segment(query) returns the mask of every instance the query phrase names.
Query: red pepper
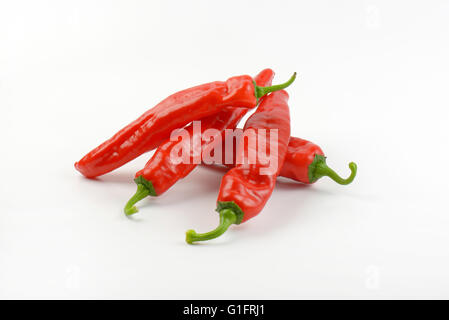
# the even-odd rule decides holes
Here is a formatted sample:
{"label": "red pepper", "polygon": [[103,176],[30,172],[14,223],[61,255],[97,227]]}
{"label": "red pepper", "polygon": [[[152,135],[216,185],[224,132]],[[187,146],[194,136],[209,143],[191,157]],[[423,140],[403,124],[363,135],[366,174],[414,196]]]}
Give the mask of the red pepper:
{"label": "red pepper", "polygon": [[352,182],[356,176],[357,166],[354,162],[349,163],[349,167],[351,171],[351,175],[346,179],[341,178],[337,173],[327,166],[326,159],[323,152],[319,146],[309,141],[294,137],[291,137],[289,142],[287,155],[283,166],[280,175],[303,183],[310,184],[315,182],[323,176],[328,176],[336,182],[342,185],[346,185]]}
{"label": "red pepper", "polygon": [[[349,163],[349,167],[351,171],[351,175],[345,179],[341,178],[336,172],[327,166],[326,162],[326,158],[321,148],[317,145],[309,141],[295,137],[290,137],[287,154],[285,158],[284,164],[279,175],[300,182],[307,184],[312,184],[322,177],[327,176],[336,182],[342,185],[350,184],[355,178],[357,170],[357,165],[353,162]],[[224,164],[229,167],[234,167],[236,161],[234,156],[233,164],[226,164],[224,156],[226,151],[223,149],[222,153],[223,157],[222,162],[217,164]],[[235,150],[235,145],[233,145],[234,149]],[[235,151],[232,153],[235,155]]]}
{"label": "red pepper", "polygon": [[[190,158],[187,163],[173,163],[170,156],[173,149],[183,142],[173,141],[169,139],[158,147],[151,159],[147,163],[144,168],[136,173],[135,177],[135,181],[137,185],[137,192],[128,202],[124,210],[127,215],[135,213],[138,211],[134,204],[149,195],[154,196],[158,196],[162,194],[166,191],[179,180],[187,176],[197,165],[194,160],[194,153],[189,153]],[[218,137],[213,137],[209,142],[203,141],[201,137],[204,132],[211,128],[219,130],[220,134],[227,128],[234,128],[247,112],[249,108],[227,108],[214,115],[205,118],[201,120],[201,136],[199,137],[194,137],[193,125],[189,125],[186,129],[189,134],[190,141],[184,141],[192,146],[194,141],[199,138],[202,144],[203,149],[215,141]],[[275,73],[270,69],[265,69],[254,78],[257,86],[270,86]],[[188,150],[192,148],[186,147]]]}
{"label": "red pepper", "polygon": [[75,164],[76,169],[88,178],[92,178],[109,172],[127,163],[140,155],[157,147],[168,138],[173,130],[183,127],[193,121],[215,114],[226,107],[252,108],[256,106],[259,98],[270,92],[282,89],[290,85],[295,80],[295,74],[286,83],[269,87],[260,87],[254,84],[253,79],[249,76],[239,76],[231,78],[224,82],[214,82],[198,86],[178,92],[170,96],[148,111],[114,135],[114,136],[91,151]]}
{"label": "red pepper", "polygon": [[[246,122],[244,131],[253,130],[257,132],[261,129],[278,129],[277,152],[269,154],[270,162],[277,161],[277,171],[267,174],[263,174],[260,169],[264,166],[258,161],[252,165],[248,158],[251,149],[247,147],[253,145],[249,140],[246,147],[237,149],[237,159],[243,159],[243,164],[238,164],[226,173],[222,180],[217,201],[217,210],[220,216],[220,224],[214,231],[198,235],[194,230],[188,230],[186,234],[186,242],[190,243],[213,239],[224,233],[231,224],[240,224],[255,216],[260,212],[271,195],[276,183],[276,179],[282,167],[287,151],[290,134],[290,120],[288,104],[288,94],[282,90],[271,94],[265,98],[256,111]],[[267,151],[257,149],[257,159]],[[267,148],[270,149],[270,140],[267,138]]]}

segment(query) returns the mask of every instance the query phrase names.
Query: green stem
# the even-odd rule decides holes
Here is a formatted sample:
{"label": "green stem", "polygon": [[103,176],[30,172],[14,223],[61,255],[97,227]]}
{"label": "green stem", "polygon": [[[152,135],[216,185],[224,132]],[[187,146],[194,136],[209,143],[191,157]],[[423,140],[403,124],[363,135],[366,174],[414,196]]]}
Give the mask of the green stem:
{"label": "green stem", "polygon": [[190,244],[197,241],[204,241],[213,239],[218,237],[224,233],[228,229],[230,225],[234,224],[237,220],[237,216],[232,209],[224,209],[219,212],[220,216],[220,221],[219,226],[215,229],[209,232],[200,234],[197,233],[193,230],[188,230],[186,233],[186,242]]}
{"label": "green stem", "polygon": [[353,162],[352,161],[349,165],[350,171],[351,169],[351,174],[348,178],[344,179],[341,177],[324,162],[320,162],[316,167],[315,176],[316,177],[328,176],[329,177],[333,180],[339,184],[344,185],[351,183],[354,179],[356,175],[357,169],[357,165]]}
{"label": "green stem", "polygon": [[149,195],[150,195],[150,191],[147,187],[142,184],[137,184],[137,190],[133,197],[128,201],[124,209],[125,214],[129,216],[139,211],[138,210],[134,205],[136,203]]}
{"label": "green stem", "polygon": [[289,85],[293,83],[296,77],[296,71],[292,76],[287,82],[280,84],[267,87],[260,87],[255,84],[254,83],[255,89],[255,95],[257,99],[259,99],[268,93],[284,89],[288,87]]}

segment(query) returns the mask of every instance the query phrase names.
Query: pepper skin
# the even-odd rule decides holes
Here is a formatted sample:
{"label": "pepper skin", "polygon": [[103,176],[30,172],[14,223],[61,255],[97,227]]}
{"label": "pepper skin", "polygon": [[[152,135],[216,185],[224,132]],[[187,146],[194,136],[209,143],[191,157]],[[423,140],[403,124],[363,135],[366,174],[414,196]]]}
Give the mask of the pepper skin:
{"label": "pepper skin", "polygon": [[163,142],[170,137],[170,133],[177,128],[181,128],[193,121],[215,114],[226,107],[252,108],[256,106],[259,98],[270,92],[282,89],[290,85],[295,80],[295,73],[290,80],[283,84],[267,87],[259,87],[255,85],[252,78],[246,75],[233,77],[224,82],[214,82],[198,86],[178,92],[170,96],[148,111],[114,135],[114,136],[91,151],[75,164],[76,169],[89,178],[93,178],[109,172],[127,163],[140,155],[157,147]]}
{"label": "pepper skin", "polygon": [[286,177],[302,183],[309,184],[314,183],[323,176],[327,176],[336,182],[342,185],[346,185],[352,182],[356,176],[357,166],[354,162],[349,163],[349,167],[351,171],[351,175],[346,179],[342,178],[330,168],[326,165],[326,158],[323,152],[319,146],[309,141],[295,137],[291,137],[289,142],[287,154],[284,164],[281,171],[280,176]]}
{"label": "pepper skin", "polygon": [[[224,233],[231,224],[239,224],[246,221],[255,216],[261,211],[274,190],[276,179],[282,167],[287,151],[290,134],[290,121],[287,92],[283,90],[273,93],[265,98],[256,111],[247,121],[244,128],[244,132],[251,129],[256,131],[260,129],[278,129],[277,152],[269,154],[270,162],[276,159],[277,167],[274,173],[262,174],[260,170],[264,166],[258,161],[254,164],[248,161],[247,146],[251,145],[249,141],[243,148],[237,149],[237,159],[244,159],[243,164],[238,164],[226,173],[222,180],[217,201],[217,210],[220,215],[220,223],[216,229],[208,233],[198,234],[193,230],[187,230],[186,235],[186,242],[190,244],[197,241],[203,241],[213,239]],[[267,139],[267,149],[269,149],[271,140]],[[262,150],[258,150],[258,159]]]}
{"label": "pepper skin", "polygon": [[[339,184],[344,185],[350,184],[355,178],[357,171],[357,165],[353,162],[349,163],[349,166],[351,173],[349,177],[345,179],[341,177],[326,164],[326,158],[321,148],[317,145],[309,141],[295,137],[290,137],[287,153],[283,166],[279,175],[302,183],[309,184],[315,183],[319,179],[324,176],[327,176]],[[225,164],[224,154],[225,156],[224,144],[223,147],[223,157],[221,163],[214,163],[217,164],[224,164],[229,167],[234,167],[235,157],[232,164]],[[233,154],[235,155],[235,150]]]}
{"label": "pepper skin", "polygon": [[[182,142],[168,140],[159,146],[152,157],[147,163],[144,168],[136,173],[135,177],[135,181],[137,185],[137,192],[127,203],[124,210],[125,214],[130,215],[138,211],[134,204],[149,195],[154,196],[161,195],[179,180],[187,176],[197,165],[194,160],[194,152],[189,153],[189,163],[173,163],[170,156],[173,149],[178,146]],[[207,130],[211,128],[219,130],[221,134],[226,128],[234,128],[247,112],[249,108],[227,108],[214,115],[205,118],[201,120],[201,136]],[[190,141],[181,141],[187,143],[191,143],[185,148],[190,151],[194,141],[201,141],[201,150],[218,140],[215,136],[208,142],[202,140],[201,137],[195,137],[192,123],[186,129],[189,134]],[[258,74],[254,79],[257,86],[270,86],[275,73],[270,69],[265,69]]]}

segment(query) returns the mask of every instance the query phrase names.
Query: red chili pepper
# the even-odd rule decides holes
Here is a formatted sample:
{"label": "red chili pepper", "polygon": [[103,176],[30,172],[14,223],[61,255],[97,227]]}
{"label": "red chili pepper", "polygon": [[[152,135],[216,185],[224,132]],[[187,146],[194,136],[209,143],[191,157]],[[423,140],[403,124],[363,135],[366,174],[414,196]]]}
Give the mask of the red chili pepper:
{"label": "red chili pepper", "polygon": [[168,138],[173,130],[180,128],[193,121],[215,114],[226,107],[252,108],[256,106],[259,99],[268,93],[288,87],[294,81],[296,73],[286,83],[268,87],[260,87],[254,84],[253,79],[249,76],[239,76],[231,78],[224,82],[214,82],[198,86],[178,92],[170,96],[148,111],[114,135],[114,136],[91,151],[75,164],[76,169],[87,177],[92,178],[109,172],[121,166],[142,154],[157,147]]}
{"label": "red chili pepper", "polygon": [[[342,185],[350,184],[355,178],[357,170],[357,165],[353,162],[349,163],[351,174],[348,178],[344,179],[340,176],[326,164],[326,158],[321,148],[317,145],[309,141],[295,137],[290,137],[287,154],[279,176],[285,177],[300,182],[307,184],[312,184],[322,177],[327,176],[336,182]],[[229,167],[234,167],[236,161],[234,156],[233,164],[226,164],[224,156],[226,151],[223,149],[222,153],[223,157],[221,163],[214,163],[217,164],[224,164]],[[235,145],[233,145],[234,149],[235,150]],[[235,151],[232,153],[235,155]]]}
{"label": "red chili pepper", "polygon": [[[224,233],[231,224],[240,224],[255,216],[260,212],[271,195],[276,183],[276,179],[282,167],[287,151],[290,134],[290,120],[288,104],[288,94],[283,90],[271,94],[265,98],[256,111],[246,122],[244,131],[253,130],[257,132],[261,129],[278,129],[277,152],[269,154],[270,162],[277,161],[277,167],[275,172],[267,174],[260,173],[264,166],[258,161],[252,165],[248,158],[252,143],[248,141],[244,148],[237,148],[237,159],[243,159],[243,164],[238,164],[223,177],[217,201],[217,210],[220,216],[219,226],[213,231],[199,235],[193,230],[188,230],[186,234],[186,242],[190,243],[213,239]],[[259,148],[257,152],[257,159],[265,154],[266,150]],[[267,148],[270,149],[270,139],[266,139]]]}
{"label": "red chili pepper", "polygon": [[346,185],[352,182],[356,176],[357,166],[354,162],[349,163],[349,167],[351,171],[351,175],[346,179],[341,178],[337,173],[327,166],[326,162],[326,158],[323,152],[319,146],[309,141],[294,137],[291,137],[289,142],[287,155],[283,166],[280,175],[303,183],[310,184],[315,182],[323,176],[327,176],[336,182],[342,185]]}
{"label": "red chili pepper", "polygon": [[[186,163],[173,163],[170,155],[175,147],[184,142],[174,141],[169,139],[158,147],[151,159],[147,162],[144,168],[136,173],[135,177],[135,181],[137,185],[137,191],[133,197],[127,203],[124,210],[127,215],[135,213],[138,211],[134,204],[149,195],[154,196],[159,196],[165,192],[179,180],[187,176],[197,165],[194,160],[194,153],[189,154],[190,160]],[[210,116],[201,120],[201,136],[199,137],[194,137],[193,125],[189,125],[186,129],[191,139],[184,143],[190,143],[186,149],[190,150],[193,145],[193,141],[199,138],[201,142],[201,148],[203,149],[215,141],[218,137],[213,137],[209,142],[203,141],[201,137],[204,132],[210,128],[217,129],[221,134],[227,128],[234,128],[247,112],[249,108],[227,108],[214,115]],[[262,87],[270,85],[275,73],[270,69],[265,69],[257,75],[254,79],[257,85]]]}

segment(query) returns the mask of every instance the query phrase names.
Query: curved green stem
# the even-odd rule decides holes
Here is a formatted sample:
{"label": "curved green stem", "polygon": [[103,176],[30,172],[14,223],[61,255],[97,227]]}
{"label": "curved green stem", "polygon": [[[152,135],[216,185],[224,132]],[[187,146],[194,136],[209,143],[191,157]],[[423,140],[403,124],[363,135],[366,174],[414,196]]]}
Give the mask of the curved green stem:
{"label": "curved green stem", "polygon": [[336,182],[341,185],[346,185],[351,183],[354,179],[356,175],[357,169],[357,165],[353,162],[352,161],[349,165],[350,171],[351,169],[351,174],[348,178],[344,179],[341,177],[324,162],[322,162],[317,165],[315,173],[315,176],[320,176],[318,177],[327,176],[329,177]]}
{"label": "curved green stem", "polygon": [[296,72],[294,72],[294,73],[288,81],[284,83],[276,85],[265,87],[260,87],[255,84],[254,83],[255,89],[255,95],[257,99],[258,99],[269,93],[287,88],[289,85],[293,83],[296,77]]}
{"label": "curved green stem", "polygon": [[134,205],[136,203],[149,195],[150,195],[150,191],[147,187],[142,184],[137,184],[137,190],[133,197],[128,201],[124,209],[125,214],[129,216],[139,211],[138,210]]}
{"label": "curved green stem", "polygon": [[197,233],[193,230],[188,230],[186,233],[186,242],[190,244],[197,241],[204,241],[213,239],[218,237],[224,233],[228,229],[230,225],[234,224],[237,220],[237,216],[232,209],[224,209],[219,212],[220,218],[219,226],[215,229],[209,232],[200,234]]}

